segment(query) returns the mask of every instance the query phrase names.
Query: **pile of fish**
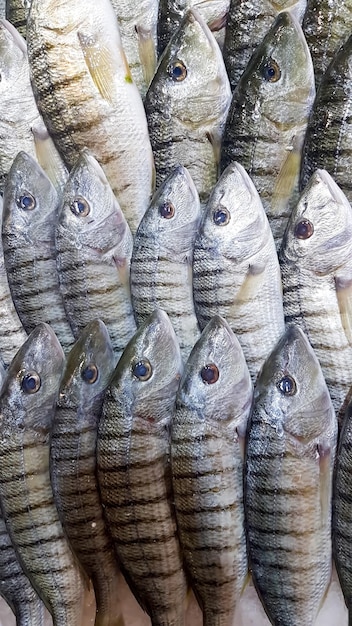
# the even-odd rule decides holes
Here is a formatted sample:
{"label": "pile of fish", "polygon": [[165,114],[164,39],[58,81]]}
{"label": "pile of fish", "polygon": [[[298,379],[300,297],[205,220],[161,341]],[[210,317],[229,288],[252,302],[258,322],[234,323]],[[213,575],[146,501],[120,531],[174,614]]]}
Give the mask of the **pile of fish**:
{"label": "pile of fish", "polygon": [[90,583],[95,591],[95,626],[129,626],[119,594],[121,572],[153,626],[185,626],[191,588],[199,604],[205,626],[231,626],[251,577],[268,619],[275,626],[315,626],[330,585],[333,559],[352,624],[352,188],[351,183],[352,1],[319,0],[290,2],[145,0],[138,3],[115,0],[7,0],[5,20],[0,20],[0,178],[2,235],[0,239],[0,593],[15,614],[17,626],[41,626],[51,616],[54,626],[87,625],[84,609]]}

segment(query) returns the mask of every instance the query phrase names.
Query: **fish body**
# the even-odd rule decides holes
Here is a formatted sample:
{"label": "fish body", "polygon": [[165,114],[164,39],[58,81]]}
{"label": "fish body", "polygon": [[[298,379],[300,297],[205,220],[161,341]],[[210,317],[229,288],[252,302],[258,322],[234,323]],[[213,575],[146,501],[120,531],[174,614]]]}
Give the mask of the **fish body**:
{"label": "fish body", "polygon": [[106,393],[98,432],[97,453],[98,479],[104,512],[121,568],[138,602],[150,616],[153,626],[184,626],[185,596],[187,589],[172,503],[169,455],[169,428],[178,385],[182,370],[182,362],[176,336],[166,314],[157,309],[139,329],[127,346],[116,368]]}
{"label": "fish body", "polygon": [[32,85],[38,105],[48,129],[68,168],[73,167],[82,148],[90,149],[104,170],[134,233],[153,192],[154,176],[153,158],[142,100],[137,87],[134,83],[122,47],[116,16],[109,0],[96,1],[76,0],[68,4],[63,0],[33,0],[27,26],[27,36]]}
{"label": "fish body", "polygon": [[211,32],[199,14],[194,9],[187,12],[178,30],[171,39],[160,60],[157,70],[146,95],[145,104],[156,169],[156,183],[157,189],[175,166],[182,165],[188,169],[199,194],[201,203],[206,201],[217,178],[220,142],[231,97],[231,92],[221,52]]}
{"label": "fish body", "polygon": [[275,22],[254,53],[234,92],[224,131],[221,152],[221,172],[233,161],[239,161],[251,177],[259,193],[269,220],[277,247],[279,247],[295,196],[298,192],[301,150],[309,114],[315,95],[313,66],[308,47],[298,21],[287,11],[282,11],[278,16]]}
{"label": "fish body", "polygon": [[100,319],[106,324],[117,359],[135,331],[135,325],[129,287],[130,264],[133,242],[129,227],[102,169],[89,151],[83,150],[68,179],[59,211],[56,233],[57,263],[61,290],[67,316],[76,339],[88,323],[94,319]]}
{"label": "fish body", "polygon": [[40,322],[45,322],[51,325],[65,351],[73,345],[74,339],[70,326],[67,320],[59,283],[59,278],[56,266],[56,255],[55,234],[59,200],[56,190],[34,158],[20,151],[10,169],[4,188],[2,236],[5,265],[12,297],[20,319],[27,333],[31,333]]}
{"label": "fish body", "polygon": [[300,325],[306,334],[319,360],[337,415],[342,419],[350,393],[352,382],[352,316],[351,301],[352,279],[351,249],[352,227],[352,209],[346,198],[329,174],[324,170],[317,170],[312,176],[290,218],[279,255],[283,286],[283,297],[285,318],[287,322]]}
{"label": "fish body", "polygon": [[64,364],[64,353],[54,333],[47,324],[39,324],[18,352],[10,365],[0,397],[0,439],[1,445],[0,488],[1,504],[8,531],[18,554],[22,567],[52,615],[54,626],[77,626],[81,617],[84,586],[81,575],[63,532],[54,502],[49,473],[49,434]]}
{"label": "fish body", "polygon": [[31,0],[6,0],[6,18],[18,31],[24,38],[26,37],[27,19],[31,4]]}
{"label": "fish body", "polygon": [[243,445],[252,398],[252,383],[240,344],[225,320],[216,315],[208,324],[193,349],[185,367],[176,399],[176,407],[171,426],[171,461],[174,497],[179,534],[188,574],[203,611],[204,625],[232,626],[235,608],[242,592],[247,575],[247,562],[243,499]]}
{"label": "fish body", "polygon": [[133,307],[137,324],[141,323],[157,308],[163,309],[168,315],[178,338],[182,356],[186,360],[200,333],[194,308],[192,282],[192,263],[194,242],[198,229],[201,216],[199,198],[192,179],[185,168],[178,166],[170,174],[153,197],[152,203],[142,219],[135,237],[131,262],[131,293]]}
{"label": "fish body", "polygon": [[254,392],[253,409],[248,428],[245,463],[244,497],[248,544],[248,556],[254,582],[270,622],[282,626],[313,626],[330,582],[331,570],[331,511],[332,479],[337,433],[337,423],[335,414],[319,363],[306,337],[299,327],[289,326],[263,367]]}
{"label": "fish body", "polygon": [[193,290],[195,309],[201,330],[215,314],[225,318],[236,335],[243,349],[251,376],[254,382],[263,363],[284,331],[284,319],[282,298],[281,275],[273,238],[265,211],[252,181],[242,166],[236,162],[227,167],[216,184],[206,207],[194,246],[193,265]]}

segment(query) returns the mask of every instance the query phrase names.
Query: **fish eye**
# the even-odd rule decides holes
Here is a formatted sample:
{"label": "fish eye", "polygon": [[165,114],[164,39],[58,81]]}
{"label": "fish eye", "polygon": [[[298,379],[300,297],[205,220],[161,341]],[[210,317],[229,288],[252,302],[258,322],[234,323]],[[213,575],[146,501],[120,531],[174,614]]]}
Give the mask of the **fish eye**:
{"label": "fish eye", "polygon": [[21,388],[24,393],[29,394],[34,394],[40,389],[41,385],[41,381],[40,377],[38,373],[34,371],[31,371],[23,376],[21,383]]}
{"label": "fish eye", "polygon": [[314,227],[312,223],[308,220],[304,219],[297,223],[294,230],[294,234],[296,238],[301,239],[307,239],[311,237],[313,235],[314,231]]}
{"label": "fish eye", "polygon": [[89,204],[83,197],[77,196],[71,204],[70,207],[71,210],[75,215],[80,216],[86,217],[90,212],[90,208]]}
{"label": "fish eye", "polygon": [[219,375],[219,371],[216,365],[212,363],[205,365],[201,370],[200,374],[202,379],[205,384],[213,384],[218,381]]}
{"label": "fish eye", "polygon": [[268,82],[269,82],[273,83],[278,81],[279,80],[281,76],[281,72],[279,66],[274,59],[270,58],[269,58],[262,68],[262,74],[264,79]]}
{"label": "fish eye", "polygon": [[23,210],[28,211],[33,210],[36,206],[36,201],[33,195],[28,192],[25,192],[25,193],[17,198],[16,197],[16,202],[17,206]]}
{"label": "fish eye", "polygon": [[97,380],[98,376],[98,370],[97,366],[93,363],[89,363],[81,372],[81,376],[84,382],[85,382],[89,384],[93,384]]}
{"label": "fish eye", "polygon": [[177,82],[181,82],[182,81],[186,78],[187,74],[187,69],[183,62],[179,60],[177,60],[173,62],[168,66],[168,72],[173,81]]}
{"label": "fish eye", "polygon": [[133,364],[132,368],[132,372],[135,377],[141,381],[146,381],[151,377],[152,373],[152,367],[150,363],[147,359],[143,359],[138,361]]}
{"label": "fish eye", "polygon": [[286,375],[281,378],[277,384],[277,386],[280,392],[284,395],[286,395],[291,396],[295,394],[297,390],[295,380],[290,375]]}
{"label": "fish eye", "polygon": [[170,202],[164,202],[159,208],[159,212],[161,216],[162,217],[166,219],[171,219],[175,214],[175,209],[174,205]]}
{"label": "fish eye", "polygon": [[213,220],[216,225],[221,226],[227,225],[229,223],[231,216],[229,212],[226,208],[222,208],[215,210],[213,213]]}

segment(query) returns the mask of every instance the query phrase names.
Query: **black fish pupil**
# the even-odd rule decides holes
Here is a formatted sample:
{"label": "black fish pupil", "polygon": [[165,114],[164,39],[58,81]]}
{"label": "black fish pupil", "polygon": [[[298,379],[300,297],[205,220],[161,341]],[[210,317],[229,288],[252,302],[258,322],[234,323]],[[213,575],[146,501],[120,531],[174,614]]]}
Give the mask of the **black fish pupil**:
{"label": "black fish pupil", "polygon": [[175,66],[172,72],[174,77],[177,78],[181,77],[183,72],[183,71],[182,67],[178,66]]}
{"label": "black fish pupil", "polygon": [[23,196],[21,199],[22,205],[26,208],[30,207],[32,203],[32,198],[28,196]]}
{"label": "black fish pupil", "polygon": [[287,395],[293,395],[295,391],[296,387],[294,379],[290,376],[286,375],[279,381],[278,386],[279,389],[282,394]]}
{"label": "black fish pupil", "polygon": [[314,228],[312,224],[309,220],[302,220],[296,225],[294,233],[297,238],[300,239],[306,239],[310,238],[313,234],[314,230]]}
{"label": "black fish pupil", "polygon": [[82,378],[85,382],[90,383],[91,383],[95,382],[98,376],[98,372],[97,367],[93,364],[87,366],[83,371],[82,369]]}
{"label": "black fish pupil", "polygon": [[20,208],[24,210],[32,210],[35,208],[36,204],[35,198],[30,194],[28,193],[25,195],[23,195],[19,197],[16,201],[16,202],[19,207]]}
{"label": "black fish pupil", "polygon": [[147,373],[147,367],[142,363],[135,365],[135,374],[139,377],[144,377]]}
{"label": "black fish pupil", "polygon": [[215,211],[213,217],[214,223],[217,225],[222,225],[227,224],[229,220],[229,216],[228,212],[222,209],[218,209],[220,210]]}
{"label": "black fish pupil", "polygon": [[201,373],[201,377],[204,383],[208,384],[212,384],[216,382],[218,380],[219,376],[219,372],[217,367],[213,364],[207,364],[202,368]]}
{"label": "black fish pupil", "polygon": [[175,212],[174,206],[170,203],[167,202],[160,206],[160,207],[159,211],[161,216],[166,219],[169,219],[173,217]]}
{"label": "black fish pupil", "polygon": [[85,206],[82,202],[78,201],[76,204],[77,210],[81,213],[85,211]]}
{"label": "black fish pupil", "polygon": [[144,359],[146,360],[141,360],[135,363],[132,368],[133,375],[137,378],[142,381],[146,381],[147,380],[151,377],[152,373],[152,367],[148,360]]}
{"label": "black fish pupil", "polygon": [[25,375],[24,376],[21,383],[22,390],[26,393],[30,393],[28,394],[34,393],[40,389],[41,383],[39,375],[35,373],[29,373]]}

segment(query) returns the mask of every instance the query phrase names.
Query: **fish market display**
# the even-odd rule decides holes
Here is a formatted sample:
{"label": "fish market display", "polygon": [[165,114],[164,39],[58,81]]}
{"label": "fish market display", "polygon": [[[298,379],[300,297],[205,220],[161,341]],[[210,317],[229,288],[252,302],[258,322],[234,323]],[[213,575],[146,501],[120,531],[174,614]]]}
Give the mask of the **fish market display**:
{"label": "fish market display", "polygon": [[32,84],[38,105],[49,132],[68,166],[73,167],[82,148],[90,149],[103,169],[134,233],[153,192],[154,167],[145,114],[141,97],[131,75],[122,46],[116,17],[109,0],[75,0],[69,3],[52,0],[33,0],[27,24],[27,38]]}
{"label": "fish market display", "polygon": [[135,331],[135,325],[129,288],[130,260],[133,242],[129,227],[102,169],[94,158],[87,150],[83,150],[75,166],[71,171],[64,192],[59,212],[56,235],[57,261],[61,291],[68,319],[76,339],[90,321],[99,318],[106,324],[117,359]]}
{"label": "fish market display", "polygon": [[147,93],[145,103],[150,137],[154,155],[156,170],[157,188],[177,164],[181,164],[188,169],[199,194],[201,203],[206,201],[217,178],[220,144],[231,97],[231,92],[221,52],[211,32],[199,14],[194,10],[189,10],[166,48]]}
{"label": "fish market display", "polygon": [[232,161],[239,161],[251,177],[260,196],[267,214],[278,248],[292,207],[293,198],[298,189],[301,150],[309,114],[315,95],[313,67],[308,47],[298,21],[289,12],[285,11],[279,14],[274,24],[253,55],[234,92],[224,132],[221,153],[221,168],[222,172]]}
{"label": "fish market display", "polygon": [[329,394],[317,359],[304,334],[299,327],[289,326],[263,367],[255,388],[253,409],[249,424],[246,450],[244,496],[249,558],[253,579],[271,623],[282,626],[313,626],[330,581],[331,573],[331,500],[332,478],[337,432],[337,422]]}
{"label": "fish market display", "polygon": [[171,426],[171,460],[174,496],[179,534],[188,574],[203,610],[204,622],[207,626],[232,625],[236,605],[244,586],[247,575],[247,561],[243,501],[243,445],[252,398],[252,386],[249,372],[240,345],[226,321],[216,315],[207,325],[188,359],[176,399],[176,407]]}
{"label": "fish market display", "polygon": [[40,323],[30,335],[11,363],[0,396],[0,440],[1,444],[0,485],[1,504],[8,531],[18,553],[22,566],[52,615],[54,626],[78,626],[81,613],[84,587],[82,578],[64,535],[54,502],[49,473],[49,434],[64,364],[64,354],[55,335],[48,325]]}
{"label": "fish market display", "polygon": [[166,311],[172,323],[179,342],[182,355],[185,361],[200,333],[194,308],[192,284],[192,265],[194,241],[199,227],[200,217],[200,209],[199,198],[192,179],[185,168],[178,166],[169,175],[154,196],[151,204],[141,221],[135,238],[131,263],[131,288],[132,302],[137,323],[142,323],[157,307]]}
{"label": "fish market display", "polygon": [[13,24],[13,25],[24,38],[26,37],[27,19],[31,4],[31,0],[6,0],[6,19]]}
{"label": "fish market display", "polygon": [[352,263],[351,259],[352,239],[352,209],[346,198],[329,174],[323,170],[317,170],[306,187],[289,221],[280,253],[280,263],[282,275],[285,320],[289,323],[299,324],[305,332],[320,362],[337,415],[342,419],[352,384]]}
{"label": "fish market display", "polygon": [[194,251],[193,274],[194,301],[199,324],[202,329],[216,313],[226,319],[241,343],[253,381],[255,380],[262,364],[284,331],[284,319],[282,298],[281,275],[273,238],[265,211],[252,181],[241,165],[235,163],[228,166],[216,184],[207,205],[195,243]]}
{"label": "fish market display", "polygon": [[2,236],[5,263],[12,297],[18,314],[25,330],[29,334],[41,321],[50,324],[65,351],[73,345],[74,339],[71,329],[66,317],[64,305],[60,290],[56,261],[55,233],[59,200],[55,189],[37,162],[30,156],[23,152],[19,152],[10,169],[4,188]]}
{"label": "fish market display", "polygon": [[139,329],[127,346],[118,364],[106,393],[98,432],[97,453],[98,479],[104,511],[108,526],[121,567],[139,603],[150,616],[153,626],[184,626],[185,597],[187,588],[172,506],[171,481],[169,458],[169,427],[182,368],[181,356],[175,333],[167,316],[163,311],[157,309]]}
{"label": "fish market display", "polygon": [[59,397],[51,431],[50,464],[51,480],[56,504],[64,530],[74,551],[93,583],[97,606],[96,626],[121,626],[117,594],[118,570],[112,545],[105,526],[96,477],[96,445],[98,424],[105,390],[114,368],[115,359],[108,334],[105,326],[100,320],[93,320],[85,329],[67,357],[67,361],[59,392]]}

